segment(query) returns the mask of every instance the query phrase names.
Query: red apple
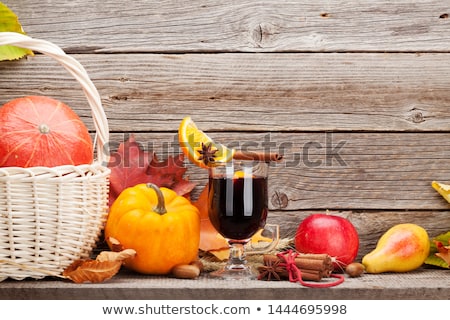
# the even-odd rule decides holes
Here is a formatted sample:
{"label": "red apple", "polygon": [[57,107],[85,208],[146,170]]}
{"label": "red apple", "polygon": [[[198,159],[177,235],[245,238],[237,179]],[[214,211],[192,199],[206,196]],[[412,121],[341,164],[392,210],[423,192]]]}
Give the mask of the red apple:
{"label": "red apple", "polygon": [[334,260],[334,266],[335,270],[341,270],[354,261],[357,255],[359,247],[359,237],[355,228],[351,222],[345,218],[338,216],[323,214],[314,214],[309,216],[300,223],[295,236],[295,246],[297,251],[301,253],[310,253],[321,254],[325,253],[331,256]]}

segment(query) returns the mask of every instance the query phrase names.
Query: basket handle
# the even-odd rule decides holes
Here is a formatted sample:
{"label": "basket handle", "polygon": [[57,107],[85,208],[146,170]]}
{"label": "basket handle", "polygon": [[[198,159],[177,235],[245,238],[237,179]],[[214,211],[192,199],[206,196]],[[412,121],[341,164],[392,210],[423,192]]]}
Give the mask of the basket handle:
{"label": "basket handle", "polygon": [[102,105],[100,96],[96,88],[92,82],[83,66],[76,60],[72,57],[68,55],[60,48],[54,44],[45,40],[38,39],[34,39],[28,36],[18,33],[12,32],[0,32],[0,46],[5,45],[11,45],[36,51],[52,57],[57,61],[80,83],[91,109],[96,133],[96,137],[97,157],[99,162],[106,165],[109,156],[108,149],[103,147],[109,142],[109,129],[106,115]]}

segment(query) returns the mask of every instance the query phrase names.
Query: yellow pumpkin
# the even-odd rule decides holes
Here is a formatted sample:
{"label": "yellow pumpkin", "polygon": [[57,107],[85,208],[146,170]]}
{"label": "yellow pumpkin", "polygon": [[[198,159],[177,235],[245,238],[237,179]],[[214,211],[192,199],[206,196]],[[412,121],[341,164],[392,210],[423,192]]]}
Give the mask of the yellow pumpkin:
{"label": "yellow pumpkin", "polygon": [[136,256],[125,261],[123,265],[132,270],[146,274],[168,274],[175,265],[182,264],[188,264],[197,259],[200,239],[200,224],[199,211],[189,200],[170,189],[164,187],[160,188],[152,184],[139,184],[135,186],[125,189],[113,203],[110,210],[105,228],[105,238],[111,250],[117,245],[113,239],[117,240],[123,249],[135,249]]}

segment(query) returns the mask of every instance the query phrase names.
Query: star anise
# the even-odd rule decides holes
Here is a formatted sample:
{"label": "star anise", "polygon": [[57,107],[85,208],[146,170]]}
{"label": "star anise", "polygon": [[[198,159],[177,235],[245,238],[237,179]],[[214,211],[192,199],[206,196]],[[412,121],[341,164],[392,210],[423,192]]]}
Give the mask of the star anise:
{"label": "star anise", "polygon": [[200,154],[199,160],[203,161],[204,164],[207,165],[210,163],[214,163],[215,161],[215,153],[219,152],[218,151],[218,149],[213,149],[212,143],[210,143],[204,144],[202,141],[202,146],[201,150],[198,151]]}
{"label": "star anise", "polygon": [[269,281],[274,280],[281,280],[279,273],[283,271],[283,267],[279,266],[280,261],[276,261],[274,262],[270,260],[266,261],[264,265],[259,267],[258,268],[259,274],[257,279],[260,280],[265,280]]}

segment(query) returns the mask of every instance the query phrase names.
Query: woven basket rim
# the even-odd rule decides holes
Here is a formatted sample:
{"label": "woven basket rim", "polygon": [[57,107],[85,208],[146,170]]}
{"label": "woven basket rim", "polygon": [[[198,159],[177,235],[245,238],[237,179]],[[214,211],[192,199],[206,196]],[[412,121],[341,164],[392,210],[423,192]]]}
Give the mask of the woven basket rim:
{"label": "woven basket rim", "polygon": [[18,180],[41,180],[54,179],[67,180],[75,178],[87,178],[96,175],[102,175],[107,176],[110,174],[111,170],[98,161],[92,164],[72,165],[67,165],[52,167],[32,167],[28,168],[16,167],[6,167],[0,168],[0,182],[4,182]]}

